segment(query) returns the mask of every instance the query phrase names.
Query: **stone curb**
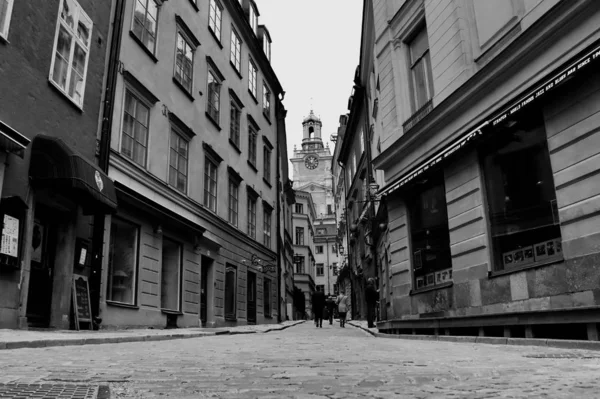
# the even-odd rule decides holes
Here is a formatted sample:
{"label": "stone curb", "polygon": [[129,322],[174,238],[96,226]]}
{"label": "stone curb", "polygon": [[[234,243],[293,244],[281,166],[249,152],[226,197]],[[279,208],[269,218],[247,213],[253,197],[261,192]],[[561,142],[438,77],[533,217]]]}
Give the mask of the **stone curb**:
{"label": "stone curb", "polygon": [[600,341],[567,340],[553,339],[519,338],[489,337],[453,336],[439,335],[441,336],[426,335],[390,334],[371,331],[361,326],[348,322],[348,324],[367,332],[378,338],[397,339],[420,340],[442,341],[449,342],[474,343],[501,345],[530,346],[537,346],[558,348],[565,349],[600,350]]}
{"label": "stone curb", "polygon": [[[38,348],[62,346],[74,346],[139,342],[147,342],[195,338],[219,335],[227,335],[250,334],[256,333],[259,331],[248,331],[220,330],[222,331],[210,332],[206,331],[186,334],[182,333],[178,333],[163,335],[142,335],[138,336],[106,337],[77,338],[69,339],[51,339],[24,341],[14,341],[0,342],[0,350],[18,349],[27,348]],[[267,330],[262,333],[273,331],[280,331],[305,322],[303,319],[297,323],[287,325]]]}

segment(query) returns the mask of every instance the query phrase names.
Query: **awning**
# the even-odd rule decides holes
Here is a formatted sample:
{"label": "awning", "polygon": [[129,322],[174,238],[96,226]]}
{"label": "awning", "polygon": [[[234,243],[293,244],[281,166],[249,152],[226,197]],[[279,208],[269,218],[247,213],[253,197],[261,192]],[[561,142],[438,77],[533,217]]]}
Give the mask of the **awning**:
{"label": "awning", "polygon": [[0,148],[8,152],[14,153],[22,158],[25,148],[29,145],[30,141],[28,138],[23,135],[0,120]]}
{"label": "awning", "polygon": [[83,209],[84,213],[89,214],[98,212],[113,213],[117,206],[117,199],[114,185],[111,179],[92,162],[76,152],[64,143],[61,139],[43,135],[38,135],[33,139],[32,152],[29,173],[33,186],[37,188],[49,188],[61,193],[76,201]]}

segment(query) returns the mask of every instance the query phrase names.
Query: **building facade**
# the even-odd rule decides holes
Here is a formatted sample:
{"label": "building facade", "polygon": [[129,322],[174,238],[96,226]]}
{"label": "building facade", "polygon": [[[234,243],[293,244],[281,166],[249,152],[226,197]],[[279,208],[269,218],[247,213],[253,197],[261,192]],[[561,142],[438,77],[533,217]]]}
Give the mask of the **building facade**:
{"label": "building facade", "polygon": [[119,204],[118,213],[105,221],[109,244],[104,252],[101,311],[103,326],[108,328],[130,326],[217,326],[276,322],[280,316],[280,260],[276,257],[279,240],[278,205],[280,194],[279,184],[278,139],[285,113],[279,97],[283,91],[270,64],[271,39],[267,29],[258,23],[258,9],[254,1],[219,0],[179,2],[152,0],[138,1],[126,0],[122,7],[121,41],[117,57],[118,73],[115,78],[113,111],[110,125],[108,174],[114,180]]}
{"label": "building facade", "polygon": [[598,339],[598,250],[600,197],[598,191],[598,126],[600,82],[597,65],[600,58],[600,3],[592,1],[513,1],[507,2],[411,1],[391,2],[373,0],[377,83],[381,88],[374,166],[385,173],[385,186],[378,192],[385,200],[388,221],[384,235],[390,248],[389,279],[391,286],[387,321],[378,324],[381,331],[555,338]]}
{"label": "building facade", "polygon": [[93,215],[102,215],[114,212],[117,202],[113,183],[96,164],[96,137],[101,111],[101,104],[112,1],[97,3],[87,0],[56,0],[35,4],[28,2],[5,0],[0,3],[0,172],[1,203],[3,224],[0,252],[0,328],[47,327],[65,329],[77,327],[71,311],[72,286],[75,280],[89,282],[92,303],[99,293],[95,281],[100,272],[92,266],[92,254],[102,252],[102,240],[93,242]]}
{"label": "building facade", "polygon": [[294,263],[295,268],[294,277],[294,286],[299,289],[304,297],[305,307],[305,313],[296,316],[299,318],[312,318],[312,294],[316,291],[315,278],[314,234],[315,208],[310,192],[295,190],[295,202],[292,215]]}

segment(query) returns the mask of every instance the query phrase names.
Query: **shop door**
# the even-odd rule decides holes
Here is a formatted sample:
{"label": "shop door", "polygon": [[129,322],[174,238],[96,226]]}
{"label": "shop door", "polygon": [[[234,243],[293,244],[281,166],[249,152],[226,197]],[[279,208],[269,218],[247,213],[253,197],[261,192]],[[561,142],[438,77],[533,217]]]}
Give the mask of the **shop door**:
{"label": "shop door", "polygon": [[202,323],[207,323],[207,311],[208,305],[207,307],[208,293],[208,269],[210,264],[205,257],[203,257],[201,266],[200,289],[201,290],[200,297],[200,318]]}
{"label": "shop door", "polygon": [[56,241],[56,227],[42,219],[35,218],[32,236],[32,247],[31,266],[27,307],[27,314],[28,322],[31,327],[48,327],[50,319],[50,308],[52,295],[54,260]]}
{"label": "shop door", "polygon": [[248,323],[256,323],[256,274],[248,271],[247,301],[247,319]]}

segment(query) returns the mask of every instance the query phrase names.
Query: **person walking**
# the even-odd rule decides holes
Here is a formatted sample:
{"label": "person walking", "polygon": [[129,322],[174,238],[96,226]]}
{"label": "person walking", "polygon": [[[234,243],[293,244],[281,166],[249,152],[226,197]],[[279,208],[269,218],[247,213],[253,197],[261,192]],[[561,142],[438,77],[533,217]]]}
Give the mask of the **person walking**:
{"label": "person walking", "polygon": [[336,301],[336,303],[338,307],[338,311],[340,319],[340,325],[343,329],[345,326],[346,317],[348,306],[348,297],[345,293],[341,292],[340,293]]}
{"label": "person walking", "polygon": [[375,279],[370,277],[367,281],[366,292],[365,291],[367,306],[367,314],[368,328],[374,328],[375,326],[374,322],[375,316],[375,310],[379,295],[375,285]]}
{"label": "person walking", "polygon": [[316,327],[322,328],[323,314],[323,310],[325,306],[325,295],[323,291],[317,290],[312,295],[312,309],[315,321]]}
{"label": "person walking", "polygon": [[330,325],[332,325],[334,316],[335,300],[333,296],[329,296],[326,301],[326,307],[328,311],[328,317]]}

